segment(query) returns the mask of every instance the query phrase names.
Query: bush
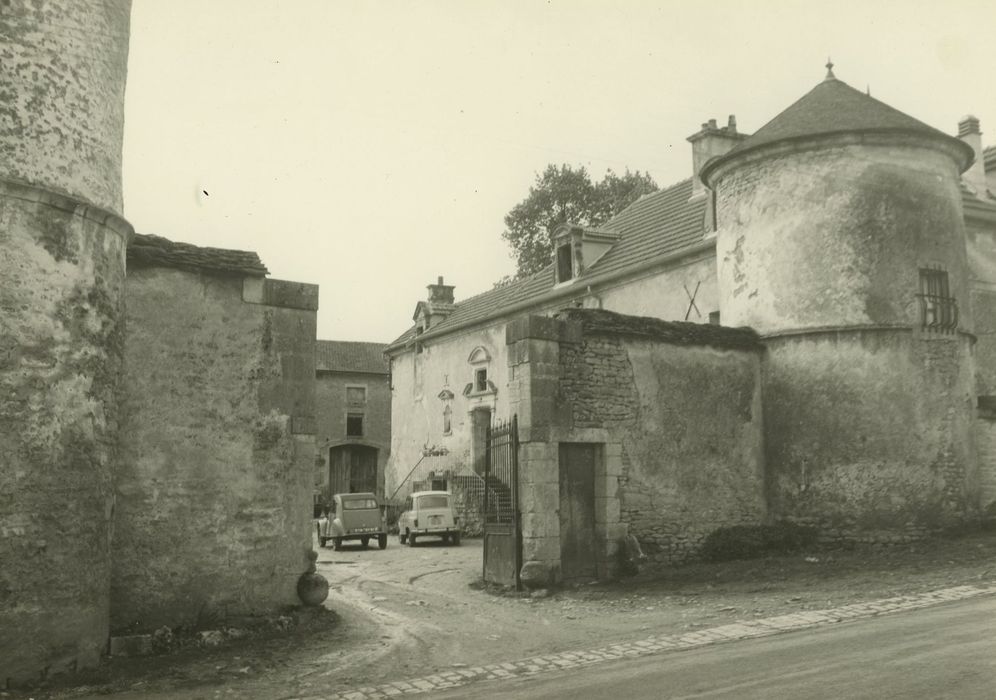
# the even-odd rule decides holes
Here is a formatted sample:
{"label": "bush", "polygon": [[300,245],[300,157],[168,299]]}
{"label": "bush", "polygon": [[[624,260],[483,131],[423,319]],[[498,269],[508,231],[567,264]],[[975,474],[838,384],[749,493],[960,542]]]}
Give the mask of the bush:
{"label": "bush", "polygon": [[816,541],[816,529],[784,521],[771,525],[730,526],[717,529],[707,536],[700,551],[702,558],[707,561],[715,562],[756,558],[771,554],[788,554],[813,545]]}

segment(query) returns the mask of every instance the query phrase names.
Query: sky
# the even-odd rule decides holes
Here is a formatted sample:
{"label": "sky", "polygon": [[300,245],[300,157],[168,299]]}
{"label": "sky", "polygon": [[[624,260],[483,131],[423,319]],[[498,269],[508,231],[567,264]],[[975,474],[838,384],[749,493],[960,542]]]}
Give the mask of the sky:
{"label": "sky", "polygon": [[504,215],[522,199],[547,163],[584,165],[596,181],[609,169],[648,171],[662,187],[691,176],[690,136],[711,117],[723,124],[735,113],[740,132],[754,132],[823,79],[828,55],[839,79],[952,135],[968,112],[980,118],[984,145],[996,145],[996,105],[991,42],[985,39],[996,18],[993,0],[732,1],[565,0],[133,0],[124,143],[124,214],[138,231],[198,245],[257,251],[274,278],[319,284],[318,338],[390,342],[409,326],[415,306],[439,275],[455,287],[457,302],[488,289],[516,266],[502,237]]}

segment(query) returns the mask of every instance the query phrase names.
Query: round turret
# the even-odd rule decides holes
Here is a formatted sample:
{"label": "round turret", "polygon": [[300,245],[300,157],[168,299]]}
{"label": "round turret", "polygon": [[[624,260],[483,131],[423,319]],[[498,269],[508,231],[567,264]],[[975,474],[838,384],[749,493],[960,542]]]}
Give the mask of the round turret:
{"label": "round turret", "polygon": [[716,197],[720,309],[724,324],[755,327],[768,347],[764,367],[765,433],[770,504],[775,515],[816,523],[833,536],[875,539],[883,532],[917,535],[972,515],[975,472],[969,441],[974,397],[970,348],[971,317],[959,175],[973,159],[970,147],[838,81],[830,71],[827,79],[733,150],[707,164],[701,175]]}
{"label": "round turret", "polygon": [[131,227],[120,218],[123,103],[128,43],[129,0],[8,0],[0,11],[0,88],[5,106],[0,126],[0,256],[0,474],[0,686],[43,679],[48,674],[95,664],[107,647],[110,585],[110,521],[114,503],[112,473],[117,437],[117,384],[122,354],[125,253]]}

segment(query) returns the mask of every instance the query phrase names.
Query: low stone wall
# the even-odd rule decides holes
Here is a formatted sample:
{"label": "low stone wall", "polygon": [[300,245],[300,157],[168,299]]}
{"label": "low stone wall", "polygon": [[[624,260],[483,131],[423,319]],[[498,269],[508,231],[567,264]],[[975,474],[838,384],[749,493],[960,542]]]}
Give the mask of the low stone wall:
{"label": "low stone wall", "polygon": [[760,378],[760,347],[750,331],[611,315],[576,312],[566,316],[583,322],[583,342],[561,345],[560,400],[570,405],[573,428],[604,428],[622,447],[618,494],[621,521],[640,543],[651,564],[666,565],[694,557],[706,536],[722,526],[759,524],[765,521]]}

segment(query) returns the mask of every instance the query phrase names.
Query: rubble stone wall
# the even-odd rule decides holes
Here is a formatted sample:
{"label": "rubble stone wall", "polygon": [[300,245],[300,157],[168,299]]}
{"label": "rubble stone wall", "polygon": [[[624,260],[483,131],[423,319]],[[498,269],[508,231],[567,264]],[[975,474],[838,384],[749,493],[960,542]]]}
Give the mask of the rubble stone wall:
{"label": "rubble stone wall", "polygon": [[707,534],[723,526],[760,524],[765,521],[759,352],[698,346],[677,346],[645,339],[586,333],[581,344],[561,344],[560,398],[570,409],[573,430],[604,428],[614,441],[621,442],[621,466],[617,493],[603,495],[618,498],[620,518],[654,564],[663,565],[693,557]]}
{"label": "rubble stone wall", "polygon": [[116,633],[143,632],[166,626],[203,626],[228,617],[265,613],[296,602],[295,583],[307,565],[306,552],[310,549],[314,458],[314,395],[317,286],[159,267],[129,269],[127,291],[129,333],[125,342],[120,465],[115,485],[117,498],[114,521],[111,630]]}

